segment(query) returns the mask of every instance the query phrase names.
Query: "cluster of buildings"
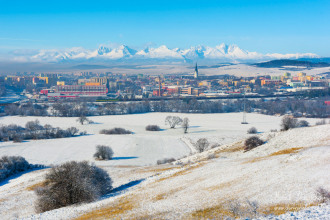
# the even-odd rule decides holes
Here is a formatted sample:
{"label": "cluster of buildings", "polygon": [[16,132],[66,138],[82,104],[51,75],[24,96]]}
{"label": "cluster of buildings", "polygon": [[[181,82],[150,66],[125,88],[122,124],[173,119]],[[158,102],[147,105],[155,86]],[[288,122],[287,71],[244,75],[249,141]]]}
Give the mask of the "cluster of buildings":
{"label": "cluster of buildings", "polygon": [[0,82],[7,85],[8,87],[23,91],[23,93],[31,98],[42,99],[74,98],[79,97],[101,97],[124,98],[136,98],[190,96],[215,96],[236,94],[243,93],[258,93],[259,90],[264,89],[274,92],[292,92],[309,89],[321,89],[329,86],[329,80],[318,76],[310,76],[303,73],[299,73],[294,76],[289,73],[285,73],[279,76],[237,77],[229,75],[206,76],[200,75],[196,64],[194,72],[190,74],[166,75],[159,76],[138,74],[137,75],[104,73],[98,73],[86,72],[67,74],[41,74],[37,75],[33,73],[27,74],[17,74],[13,76],[0,77]]}

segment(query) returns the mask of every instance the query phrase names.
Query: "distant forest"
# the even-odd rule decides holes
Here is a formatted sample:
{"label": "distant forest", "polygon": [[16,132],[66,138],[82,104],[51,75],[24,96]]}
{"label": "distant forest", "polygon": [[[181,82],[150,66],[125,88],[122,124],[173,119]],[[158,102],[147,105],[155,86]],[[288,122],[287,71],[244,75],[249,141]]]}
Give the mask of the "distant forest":
{"label": "distant forest", "polygon": [[309,68],[312,67],[329,67],[330,65],[329,63],[325,62],[314,62],[303,60],[296,60],[283,59],[279,60],[274,60],[266,62],[251,64],[258,67],[269,68],[280,68],[284,66],[296,66]]}

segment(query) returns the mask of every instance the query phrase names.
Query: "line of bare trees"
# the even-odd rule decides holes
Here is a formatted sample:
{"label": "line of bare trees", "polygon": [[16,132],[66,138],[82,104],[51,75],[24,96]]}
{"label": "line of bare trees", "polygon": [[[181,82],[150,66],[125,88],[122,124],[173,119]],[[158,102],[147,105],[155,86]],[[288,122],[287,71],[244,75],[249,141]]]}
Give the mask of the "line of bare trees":
{"label": "line of bare trees", "polygon": [[[109,103],[79,102],[80,101],[68,102],[60,102],[46,105],[34,104],[24,104],[18,105],[14,104],[5,107],[3,115],[18,115],[45,116],[72,117],[88,116],[109,115],[114,115],[131,114],[153,112],[167,112],[190,113],[220,113],[239,112],[243,110],[243,103],[239,100],[218,100],[216,101],[191,99],[187,101],[179,100],[171,100],[135,102]],[[329,96],[319,98],[306,100],[304,99],[293,98],[266,100],[262,99],[256,100],[246,100],[246,112],[257,112],[268,115],[281,114],[279,115],[291,114],[297,117],[303,116],[308,117],[318,117],[325,118],[330,116],[330,106],[324,105]]]}
{"label": "line of bare trees", "polygon": [[47,139],[60,138],[71,137],[75,136],[79,134],[82,135],[86,133],[80,131],[75,127],[71,127],[66,129],[62,129],[58,127],[53,127],[46,123],[43,127],[38,120],[33,121],[26,122],[25,128],[15,124],[5,125],[0,125],[0,141],[8,141],[21,142],[24,140],[35,139],[33,140],[42,139]]}

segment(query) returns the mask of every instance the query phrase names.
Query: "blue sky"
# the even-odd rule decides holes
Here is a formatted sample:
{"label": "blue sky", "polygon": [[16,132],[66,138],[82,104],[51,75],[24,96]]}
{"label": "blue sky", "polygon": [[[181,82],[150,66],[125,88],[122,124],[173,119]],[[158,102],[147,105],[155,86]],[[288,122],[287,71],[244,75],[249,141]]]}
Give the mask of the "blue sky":
{"label": "blue sky", "polygon": [[312,52],[324,56],[330,56],[330,0],[226,0],[210,1],[181,0],[155,1],[101,1],[97,0],[89,1],[65,1],[61,0],[53,1],[0,0],[0,52],[18,49],[58,49],[74,47],[81,47],[93,49],[102,44],[125,44],[137,48],[141,48],[147,45],[158,46],[164,44],[171,48],[177,47],[184,48],[195,45],[203,45],[214,46],[221,43],[236,44],[245,50],[266,53],[276,52],[281,53]]}

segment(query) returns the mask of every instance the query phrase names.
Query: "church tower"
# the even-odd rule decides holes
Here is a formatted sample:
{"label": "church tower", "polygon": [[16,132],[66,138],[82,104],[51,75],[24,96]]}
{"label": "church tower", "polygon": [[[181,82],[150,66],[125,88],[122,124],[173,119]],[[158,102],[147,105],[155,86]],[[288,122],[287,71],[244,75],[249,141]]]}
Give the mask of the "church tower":
{"label": "church tower", "polygon": [[198,77],[198,68],[197,63],[196,63],[194,75],[194,78],[197,79]]}

